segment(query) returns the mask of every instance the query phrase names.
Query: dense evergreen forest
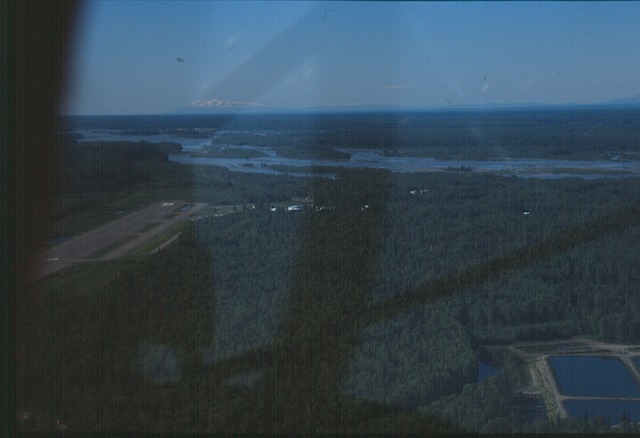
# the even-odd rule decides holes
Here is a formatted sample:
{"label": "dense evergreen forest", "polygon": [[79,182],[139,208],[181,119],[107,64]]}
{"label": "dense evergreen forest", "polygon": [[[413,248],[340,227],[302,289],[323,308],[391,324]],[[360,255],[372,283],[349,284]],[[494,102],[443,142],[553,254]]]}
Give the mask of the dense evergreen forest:
{"label": "dense evergreen forest", "polygon": [[[164,198],[224,204],[252,203],[258,207],[190,223],[178,240],[157,254],[83,264],[39,281],[40,300],[32,309],[41,325],[30,332],[30,410],[41,413],[41,425],[62,414],[70,430],[110,432],[450,432],[462,430],[489,432],[530,432],[610,430],[602,421],[532,419],[520,391],[529,377],[521,362],[505,347],[516,342],[553,340],[579,335],[612,342],[637,343],[640,336],[640,181],[636,179],[523,179],[471,172],[395,174],[376,170],[339,170],[336,179],[234,174],[220,168],[180,166],[165,159],[175,146],[138,143],[79,145],[68,139],[69,157],[52,236],[78,232],[110,218],[117,212]],[[485,381],[477,382],[478,359],[482,354],[503,370]],[[270,203],[308,197],[304,211],[269,210]]]}

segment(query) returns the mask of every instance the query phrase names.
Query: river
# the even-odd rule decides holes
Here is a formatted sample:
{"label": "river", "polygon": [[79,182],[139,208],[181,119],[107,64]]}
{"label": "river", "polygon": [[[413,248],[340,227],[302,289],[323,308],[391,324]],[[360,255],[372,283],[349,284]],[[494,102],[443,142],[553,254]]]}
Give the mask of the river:
{"label": "river", "polygon": [[[266,155],[253,158],[232,158],[192,157],[187,154],[169,156],[172,161],[187,164],[212,165],[221,166],[233,171],[269,174],[285,174],[297,176],[309,176],[309,167],[344,168],[365,168],[384,169],[402,173],[438,171],[469,171],[498,173],[526,178],[578,178],[587,179],[633,177],[640,177],[640,161],[580,161],[537,159],[511,159],[484,161],[476,160],[439,160],[434,158],[385,156],[378,151],[370,150],[339,150],[351,154],[351,158],[343,160],[296,159],[279,156],[271,150],[264,148],[255,148]],[[295,172],[292,168],[300,168],[300,172]]]}
{"label": "river", "polygon": [[258,151],[263,156],[246,158],[192,157],[190,153],[202,150],[203,146],[212,145],[212,138],[183,138],[170,134],[148,135],[123,135],[114,130],[103,130],[81,130],[74,133],[83,135],[82,142],[95,141],[124,141],[173,142],[181,144],[185,153],[168,157],[173,161],[185,164],[214,165],[223,167],[233,171],[266,174],[283,174],[297,176],[333,176],[331,170],[317,172],[309,167],[346,168],[366,168],[383,169],[403,173],[453,170],[460,171],[490,172],[527,178],[579,178],[586,179],[640,177],[640,161],[626,161],[613,159],[606,161],[590,161],[541,159],[533,158],[518,159],[508,158],[496,160],[439,160],[434,158],[405,156],[387,156],[381,150],[336,148],[336,150],[349,154],[350,159],[301,159],[289,158],[278,155],[277,149],[248,145],[239,146],[226,145],[235,149],[246,149]]}

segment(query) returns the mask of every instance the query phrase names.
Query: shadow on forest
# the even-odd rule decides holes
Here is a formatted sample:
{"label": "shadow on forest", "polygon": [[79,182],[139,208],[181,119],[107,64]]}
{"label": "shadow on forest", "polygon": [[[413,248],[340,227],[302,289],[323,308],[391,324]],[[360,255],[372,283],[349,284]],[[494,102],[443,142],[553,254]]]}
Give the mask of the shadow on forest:
{"label": "shadow on forest", "polygon": [[[260,371],[264,379],[255,389],[248,389],[247,406],[262,407],[258,428],[269,431],[344,431],[355,430],[367,422],[384,417],[397,426],[398,416],[404,413],[399,406],[358,400],[343,392],[343,378],[349,370],[349,361],[363,329],[437,299],[453,295],[478,284],[496,279],[512,271],[522,269],[637,224],[640,218],[640,205],[634,205],[621,211],[569,228],[561,233],[461,270],[455,274],[424,285],[415,291],[399,294],[385,301],[371,304],[370,295],[381,244],[390,180],[389,173],[378,172],[373,179],[356,182],[368,188],[368,199],[376,199],[375,203],[363,213],[357,201],[344,194],[358,192],[347,188],[323,198],[331,205],[336,205],[330,216],[309,214],[305,216],[290,301],[278,333],[272,343],[211,364],[202,370],[218,382],[246,373]],[[419,417],[422,422],[417,430],[453,430],[451,426],[433,418]],[[321,186],[317,182],[311,191],[317,196]],[[338,257],[326,257],[335,253]]]}

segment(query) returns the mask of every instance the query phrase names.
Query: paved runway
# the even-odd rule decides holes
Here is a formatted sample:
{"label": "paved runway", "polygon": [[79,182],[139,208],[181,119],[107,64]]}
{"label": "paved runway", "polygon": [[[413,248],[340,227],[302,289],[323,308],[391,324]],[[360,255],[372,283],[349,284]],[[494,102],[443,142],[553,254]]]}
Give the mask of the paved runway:
{"label": "paved runway", "polygon": [[161,234],[178,222],[186,219],[208,205],[204,203],[190,204],[184,201],[169,201],[156,203],[88,232],[47,250],[41,254],[39,274],[40,278],[68,267],[78,262],[97,260],[111,260],[127,254]]}

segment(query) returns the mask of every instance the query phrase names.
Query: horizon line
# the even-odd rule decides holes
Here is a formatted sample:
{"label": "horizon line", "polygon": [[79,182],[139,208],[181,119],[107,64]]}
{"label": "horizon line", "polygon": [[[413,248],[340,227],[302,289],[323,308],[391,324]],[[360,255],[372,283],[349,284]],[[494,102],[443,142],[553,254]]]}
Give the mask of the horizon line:
{"label": "horizon line", "polygon": [[529,109],[556,109],[568,107],[578,109],[588,107],[640,107],[640,102],[615,102],[607,101],[592,103],[538,103],[534,102],[516,103],[459,104],[453,104],[426,106],[410,105],[377,105],[373,104],[351,105],[337,105],[298,107],[257,107],[212,109],[199,109],[187,107],[159,112],[137,113],[106,113],[102,114],[90,113],[56,113],[56,117],[146,116],[183,116],[206,115],[239,115],[301,113],[329,113],[352,112],[402,112],[406,111],[423,112],[442,112],[468,110],[506,110]]}

